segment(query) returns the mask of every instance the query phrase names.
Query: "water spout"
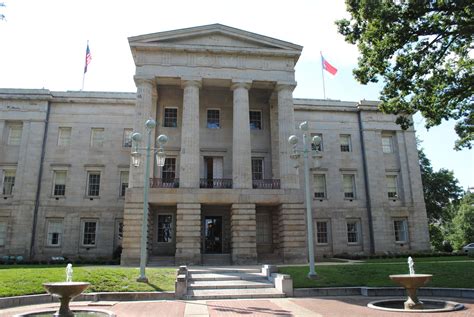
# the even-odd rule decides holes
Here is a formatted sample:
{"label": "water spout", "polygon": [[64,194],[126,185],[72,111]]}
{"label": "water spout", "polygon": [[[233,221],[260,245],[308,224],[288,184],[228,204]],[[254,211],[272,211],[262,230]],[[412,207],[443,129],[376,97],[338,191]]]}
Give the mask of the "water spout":
{"label": "water spout", "polygon": [[409,274],[413,276],[414,274],[415,276],[414,262],[411,256],[408,257]]}
{"label": "water spout", "polygon": [[68,265],[67,263],[66,272],[66,282],[72,282],[72,278],[73,272],[72,265],[70,262]]}

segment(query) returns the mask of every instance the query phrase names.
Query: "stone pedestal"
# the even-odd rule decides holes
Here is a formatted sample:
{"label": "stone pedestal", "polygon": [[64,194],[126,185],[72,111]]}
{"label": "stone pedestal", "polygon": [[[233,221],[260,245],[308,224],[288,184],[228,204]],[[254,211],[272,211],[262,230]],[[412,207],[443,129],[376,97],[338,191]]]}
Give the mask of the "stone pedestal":
{"label": "stone pedestal", "polygon": [[303,204],[282,204],[279,208],[279,213],[278,217],[279,225],[279,249],[284,263],[308,263],[307,254],[306,231],[305,210]]}
{"label": "stone pedestal", "polygon": [[201,204],[177,204],[176,229],[176,244],[175,265],[185,265],[200,264],[201,262]]}
{"label": "stone pedestal", "polygon": [[181,132],[180,172],[179,176],[181,188],[199,188],[199,174],[200,168],[199,164],[200,160],[199,123],[199,90],[201,86],[200,81],[194,80],[183,80],[182,86],[184,90],[183,95],[183,116]]}
{"label": "stone pedestal", "polygon": [[251,153],[250,133],[249,112],[249,94],[250,82],[234,82],[231,87],[233,91],[233,147],[232,154],[233,188],[252,188]]}
{"label": "stone pedestal", "polygon": [[256,234],[256,215],[255,204],[233,204],[231,211],[231,241],[232,263],[238,265],[255,264],[257,261]]}

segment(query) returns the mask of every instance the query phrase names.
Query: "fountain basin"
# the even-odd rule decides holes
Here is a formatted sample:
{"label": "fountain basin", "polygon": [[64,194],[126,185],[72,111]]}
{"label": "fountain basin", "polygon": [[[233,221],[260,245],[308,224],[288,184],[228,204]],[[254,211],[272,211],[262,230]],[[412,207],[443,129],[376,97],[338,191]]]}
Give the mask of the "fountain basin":
{"label": "fountain basin", "polygon": [[[77,310],[73,310],[74,317],[115,317],[117,316],[113,313],[109,311],[103,310],[91,310],[79,309]],[[56,311],[46,310],[40,310],[40,311],[24,313],[24,314],[15,315],[14,317],[50,317],[55,316]]]}
{"label": "fountain basin", "polygon": [[367,305],[369,308],[387,311],[398,312],[408,312],[427,313],[442,312],[455,311],[464,309],[464,305],[456,302],[431,299],[422,299],[423,304],[422,308],[409,309],[405,309],[405,300],[401,299],[385,299],[371,302]]}
{"label": "fountain basin", "polygon": [[61,304],[59,310],[53,315],[56,317],[72,317],[76,315],[71,311],[69,307],[69,303],[71,299],[79,295],[86,289],[89,287],[90,283],[84,282],[56,282],[54,283],[44,283],[43,286],[47,291],[49,293],[55,296],[59,297]]}
{"label": "fountain basin", "polygon": [[430,274],[397,274],[395,275],[389,275],[390,279],[408,289],[418,288],[425,285],[426,284],[430,281],[431,281],[432,275]]}

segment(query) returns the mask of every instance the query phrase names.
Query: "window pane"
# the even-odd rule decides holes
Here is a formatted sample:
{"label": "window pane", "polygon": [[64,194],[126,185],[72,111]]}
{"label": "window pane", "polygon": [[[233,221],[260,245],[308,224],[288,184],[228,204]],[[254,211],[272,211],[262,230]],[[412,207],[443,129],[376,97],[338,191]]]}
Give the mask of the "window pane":
{"label": "window pane", "polygon": [[0,246],[4,246],[5,244],[6,236],[6,232],[7,226],[6,222],[0,222]]}
{"label": "window pane", "polygon": [[260,130],[262,129],[261,118],[261,112],[259,111],[250,111],[249,113],[250,125],[250,129],[255,130]]}
{"label": "window pane", "polygon": [[177,110],[179,109],[173,108],[165,108],[164,113],[164,127],[177,127]]}
{"label": "window pane", "polygon": [[93,173],[89,173],[88,178],[88,196],[99,196],[100,188],[100,173],[95,172]]}
{"label": "window pane", "polygon": [[129,172],[127,171],[122,171],[120,174],[120,196],[125,196],[126,190],[128,188],[129,178]]}
{"label": "window pane", "polygon": [[96,243],[96,236],[97,222],[84,222],[83,233],[83,245],[95,245]]}
{"label": "window pane", "polygon": [[176,158],[165,158],[165,162],[163,167],[162,168],[162,179],[166,180],[166,179],[170,180],[174,180],[176,175],[175,173],[176,169]]}
{"label": "window pane", "polygon": [[48,231],[47,236],[48,242],[47,244],[51,246],[58,246],[61,244],[62,228],[63,226],[62,221],[58,220],[53,220],[48,222]]}
{"label": "window pane", "polygon": [[55,180],[53,194],[55,196],[64,196],[65,194],[66,180],[66,176],[67,172],[65,171],[55,171],[54,174],[54,182]]}
{"label": "window pane", "polygon": [[11,145],[20,145],[21,141],[22,131],[22,125],[12,125],[9,127],[8,144]]}
{"label": "window pane", "polygon": [[99,147],[103,146],[104,136],[104,129],[102,128],[92,128],[91,133],[91,146],[94,147]]}
{"label": "window pane", "polygon": [[256,217],[257,229],[256,233],[257,235],[257,243],[263,244],[267,244],[272,243],[273,239],[272,234],[272,222],[271,215],[267,213],[257,213]]}
{"label": "window pane", "polygon": [[72,129],[69,127],[60,127],[58,131],[58,146],[68,146],[70,145],[71,137],[71,133]]}
{"label": "window pane", "polygon": [[340,146],[341,152],[351,152],[351,142],[350,135],[340,135]]}
{"label": "window pane", "polygon": [[344,197],[347,198],[353,198],[355,197],[354,182],[354,176],[352,175],[343,175],[343,179]]}
{"label": "window pane", "polygon": [[398,197],[397,190],[397,176],[395,176],[389,175],[391,176],[386,176],[387,190],[387,194],[389,198],[396,198]]}
{"label": "window pane", "polygon": [[393,152],[392,143],[392,137],[390,136],[382,136],[382,143],[383,153],[391,153]]}
{"label": "window pane", "polygon": [[328,243],[328,223],[326,222],[317,222],[316,225],[317,239],[317,243],[319,243],[323,244]]}
{"label": "window pane", "polygon": [[314,185],[313,183],[314,189],[314,197],[317,198],[325,198],[326,184],[325,179],[325,175],[314,175]]}
{"label": "window pane", "polygon": [[347,233],[348,243],[358,243],[359,239],[358,224],[358,222],[353,221],[347,223]]}
{"label": "window pane", "polygon": [[172,242],[172,215],[158,215],[158,233],[157,242]]}
{"label": "window pane", "polygon": [[219,110],[209,109],[207,112],[207,128],[215,129],[220,128],[220,112]]}
{"label": "window pane", "polygon": [[123,136],[123,147],[131,147],[132,145],[132,141],[131,136],[133,132],[133,129],[124,129]]}
{"label": "window pane", "polygon": [[252,179],[255,180],[262,180],[264,179],[263,174],[263,159],[257,158],[252,158],[252,163],[251,161],[252,167]]}
{"label": "window pane", "polygon": [[408,234],[407,221],[406,219],[404,220],[395,220],[394,223],[395,238],[396,242],[404,242],[408,241]]}
{"label": "window pane", "polygon": [[3,191],[2,189],[3,195],[12,195],[15,183],[15,180],[16,170],[4,170],[3,187]]}

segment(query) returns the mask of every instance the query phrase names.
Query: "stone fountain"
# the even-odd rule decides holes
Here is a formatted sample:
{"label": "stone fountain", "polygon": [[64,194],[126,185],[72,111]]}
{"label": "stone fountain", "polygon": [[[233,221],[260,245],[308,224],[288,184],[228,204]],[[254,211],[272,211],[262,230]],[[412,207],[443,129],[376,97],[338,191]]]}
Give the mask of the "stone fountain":
{"label": "stone fountain", "polygon": [[413,258],[409,257],[408,260],[409,274],[398,274],[389,276],[391,280],[404,287],[407,293],[408,297],[406,301],[398,299],[381,300],[372,302],[368,304],[368,308],[391,311],[418,312],[438,312],[459,310],[464,308],[463,305],[455,302],[438,300],[423,300],[423,302],[417,297],[417,290],[432,280],[432,274],[416,274],[415,271]]}

